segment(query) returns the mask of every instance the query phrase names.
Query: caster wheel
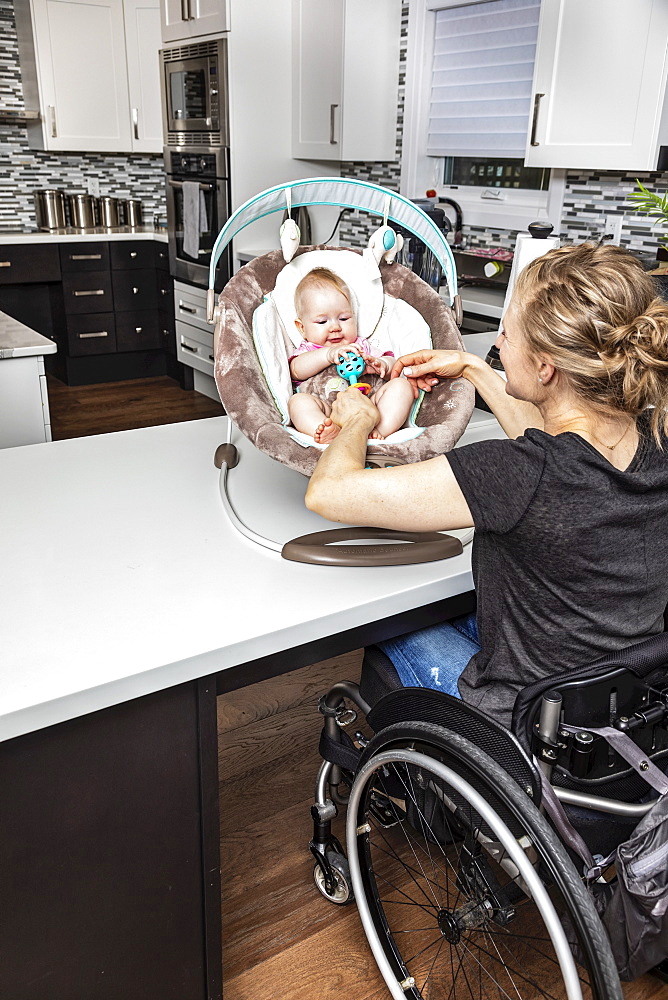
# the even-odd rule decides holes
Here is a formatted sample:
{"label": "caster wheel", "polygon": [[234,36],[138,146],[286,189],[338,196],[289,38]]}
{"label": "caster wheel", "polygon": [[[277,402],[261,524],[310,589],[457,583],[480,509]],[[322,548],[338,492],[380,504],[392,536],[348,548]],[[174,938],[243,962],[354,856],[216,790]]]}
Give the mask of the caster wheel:
{"label": "caster wheel", "polygon": [[333,894],[327,892],[324,875],[319,865],[315,864],[313,874],[315,884],[320,893],[329,901],[337,905],[346,905],[354,901],[354,896],[348,862],[345,856],[334,852],[327,852],[326,856],[329,863],[334,872],[336,882]]}

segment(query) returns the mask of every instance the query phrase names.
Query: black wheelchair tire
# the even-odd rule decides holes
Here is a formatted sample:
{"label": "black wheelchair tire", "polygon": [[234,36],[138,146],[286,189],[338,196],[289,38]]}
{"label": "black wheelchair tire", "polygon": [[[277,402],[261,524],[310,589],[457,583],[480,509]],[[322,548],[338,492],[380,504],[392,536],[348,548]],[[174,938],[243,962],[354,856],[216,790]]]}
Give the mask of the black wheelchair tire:
{"label": "black wheelchair tire", "polygon": [[[365,748],[358,771],[380,754],[397,750],[414,749],[444,764],[456,773],[468,775],[487,802],[498,803],[504,814],[513,817],[530,838],[538,853],[541,878],[548,877],[551,886],[556,888],[577,938],[582,966],[588,971],[587,996],[593,1000],[623,1000],[621,985],[605,931],[581,878],[556,834],[525,793],[501,767],[475,745],[457,734],[427,723],[408,722],[390,726],[378,733]],[[376,778],[366,777],[366,788],[356,790],[354,801],[358,803],[354,819],[357,849],[352,852],[350,846],[353,817],[349,817],[348,851],[354,883],[358,876],[357,901],[363,895],[377,941],[392,969],[393,983],[386,977],[387,986],[410,981],[410,972],[397,940],[408,941],[408,931],[392,929],[396,907],[389,918],[382,896],[387,890],[378,888],[377,877],[378,852],[370,846],[368,802]],[[422,1000],[421,988],[418,983],[414,988],[403,986],[403,995],[411,1000]],[[469,982],[456,993],[454,984],[447,997],[473,997]],[[438,998],[442,994],[429,990],[428,997]],[[369,929],[365,928],[372,945]],[[541,995],[553,997],[552,992]]]}

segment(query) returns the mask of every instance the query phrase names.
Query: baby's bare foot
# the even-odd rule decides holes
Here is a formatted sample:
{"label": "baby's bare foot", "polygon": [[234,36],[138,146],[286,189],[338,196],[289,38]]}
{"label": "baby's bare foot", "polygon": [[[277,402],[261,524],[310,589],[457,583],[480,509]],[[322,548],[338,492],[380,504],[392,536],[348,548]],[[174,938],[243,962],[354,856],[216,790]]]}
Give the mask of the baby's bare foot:
{"label": "baby's bare foot", "polygon": [[380,434],[376,428],[374,428],[374,429],[369,436],[370,439],[375,440],[384,440],[384,436]]}
{"label": "baby's bare foot", "polygon": [[318,425],[314,433],[314,439],[317,444],[328,444],[338,436],[341,428],[336,424],[334,424],[330,418],[326,418],[322,423]]}

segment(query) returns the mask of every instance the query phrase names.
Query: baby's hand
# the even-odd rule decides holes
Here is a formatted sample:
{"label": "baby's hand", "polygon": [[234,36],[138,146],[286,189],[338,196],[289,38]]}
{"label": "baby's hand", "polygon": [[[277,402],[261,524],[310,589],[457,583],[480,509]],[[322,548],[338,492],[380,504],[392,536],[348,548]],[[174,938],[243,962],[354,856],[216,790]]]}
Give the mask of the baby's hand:
{"label": "baby's hand", "polygon": [[361,352],[358,346],[354,344],[340,346],[336,345],[324,349],[326,352],[326,356],[329,364],[337,364],[345,359],[346,354],[350,352],[360,356]]}
{"label": "baby's hand", "polygon": [[386,378],[389,372],[389,366],[386,359],[364,354],[363,357],[366,363],[366,367],[365,372],[369,374],[376,374],[382,378]]}

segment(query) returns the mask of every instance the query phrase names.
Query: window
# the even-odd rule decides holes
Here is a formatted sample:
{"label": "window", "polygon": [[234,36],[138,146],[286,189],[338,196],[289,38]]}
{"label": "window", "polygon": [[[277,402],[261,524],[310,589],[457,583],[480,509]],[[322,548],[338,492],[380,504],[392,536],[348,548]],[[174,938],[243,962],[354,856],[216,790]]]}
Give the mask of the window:
{"label": "window", "polygon": [[541,0],[416,0],[410,4],[406,84],[406,98],[401,191],[409,197],[423,197],[430,187],[443,197],[454,197],[463,207],[465,224],[523,230],[531,221],[549,219],[556,227],[560,222],[565,173],[524,167],[524,153],[530,121],[533,72]]}

